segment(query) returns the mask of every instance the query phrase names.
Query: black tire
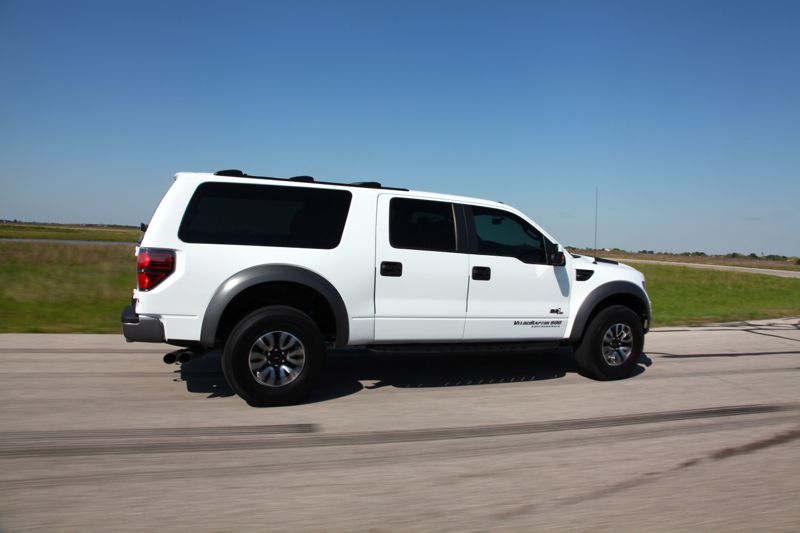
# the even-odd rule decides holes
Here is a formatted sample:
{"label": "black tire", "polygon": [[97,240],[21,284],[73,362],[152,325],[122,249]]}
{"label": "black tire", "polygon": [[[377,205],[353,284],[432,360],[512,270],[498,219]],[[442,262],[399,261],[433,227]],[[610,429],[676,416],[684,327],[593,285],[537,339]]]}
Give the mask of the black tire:
{"label": "black tire", "polygon": [[258,310],[248,315],[237,324],[226,341],[222,357],[222,368],[228,384],[240,397],[253,406],[283,405],[297,402],[307,395],[321,373],[325,357],[325,348],[322,335],[314,321],[307,315],[294,308],[283,306],[269,306]]}
{"label": "black tire", "polygon": [[614,305],[601,310],[590,321],[579,344],[575,349],[575,361],[580,371],[586,376],[602,381],[622,379],[631,376],[637,368],[644,344],[644,335],[641,317],[631,309],[622,305]]}

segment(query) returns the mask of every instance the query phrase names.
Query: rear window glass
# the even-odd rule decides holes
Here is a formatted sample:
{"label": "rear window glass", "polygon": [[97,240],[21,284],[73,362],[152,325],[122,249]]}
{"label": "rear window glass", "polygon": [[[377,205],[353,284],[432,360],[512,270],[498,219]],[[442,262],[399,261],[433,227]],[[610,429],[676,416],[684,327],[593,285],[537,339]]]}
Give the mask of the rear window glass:
{"label": "rear window glass", "polygon": [[232,183],[207,182],[200,185],[190,201],[180,227],[178,236],[182,241],[192,243],[227,244],[330,249],[339,245],[347,217],[351,200],[350,191],[311,188]]}
{"label": "rear window glass", "polygon": [[390,203],[390,243],[392,247],[410,249],[433,251],[456,252],[456,238],[453,205],[449,203],[434,201],[400,198],[393,198]]}

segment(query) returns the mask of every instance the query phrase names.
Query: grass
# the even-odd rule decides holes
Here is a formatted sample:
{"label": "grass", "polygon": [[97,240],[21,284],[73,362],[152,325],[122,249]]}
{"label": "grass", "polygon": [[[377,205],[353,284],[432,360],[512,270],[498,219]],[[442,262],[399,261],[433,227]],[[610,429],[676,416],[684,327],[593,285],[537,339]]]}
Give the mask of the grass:
{"label": "grass", "polygon": [[135,284],[135,259],[133,255],[133,246],[0,241],[0,332],[97,333],[121,333],[119,318],[122,308],[130,302],[131,291]]}
{"label": "grass", "polygon": [[[135,261],[132,247],[116,245],[0,241],[0,332],[105,333],[121,333],[119,317],[123,307],[129,303],[132,289],[135,284]],[[653,301],[654,326],[694,324],[800,315],[800,280],[734,272],[703,270],[672,266],[647,264],[636,266],[647,276],[649,293]]]}
{"label": "grass", "polygon": [[793,316],[800,316],[800,279],[734,272],[695,269],[687,267],[647,264],[639,264],[635,267],[646,275],[649,296],[653,304],[653,326],[684,325]]}
{"label": "grass", "polygon": [[5,223],[0,225],[0,238],[13,239],[38,239],[61,240],[97,241],[116,242],[126,242],[137,243],[141,234],[140,230],[135,228],[115,227],[100,227],[57,225],[45,225]]}

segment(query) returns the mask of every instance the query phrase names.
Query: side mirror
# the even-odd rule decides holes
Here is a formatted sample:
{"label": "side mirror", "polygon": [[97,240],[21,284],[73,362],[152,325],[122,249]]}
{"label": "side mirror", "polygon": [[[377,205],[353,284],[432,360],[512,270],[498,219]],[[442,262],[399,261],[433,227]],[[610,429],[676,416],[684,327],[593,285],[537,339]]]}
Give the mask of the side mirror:
{"label": "side mirror", "polygon": [[551,253],[551,264],[554,266],[566,266],[566,260],[564,252],[560,250]]}

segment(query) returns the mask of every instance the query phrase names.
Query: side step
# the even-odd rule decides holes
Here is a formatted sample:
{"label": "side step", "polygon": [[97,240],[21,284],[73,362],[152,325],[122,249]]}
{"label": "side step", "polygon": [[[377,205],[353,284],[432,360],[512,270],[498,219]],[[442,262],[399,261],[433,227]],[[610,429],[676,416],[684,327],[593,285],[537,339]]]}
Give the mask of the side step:
{"label": "side step", "polygon": [[512,353],[540,351],[552,351],[557,349],[563,344],[559,341],[538,341],[540,342],[488,343],[433,343],[423,344],[419,343],[411,344],[374,344],[365,346],[370,351],[384,353],[476,353],[489,352]]}

